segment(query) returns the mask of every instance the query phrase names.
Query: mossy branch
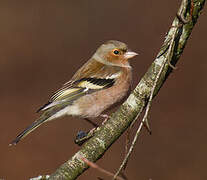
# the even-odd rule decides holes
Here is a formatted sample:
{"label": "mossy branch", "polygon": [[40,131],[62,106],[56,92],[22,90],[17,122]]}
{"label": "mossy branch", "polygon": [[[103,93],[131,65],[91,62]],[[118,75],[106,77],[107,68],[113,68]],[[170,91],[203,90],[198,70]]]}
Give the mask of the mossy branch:
{"label": "mossy branch", "polygon": [[[195,0],[191,2],[190,0],[183,0],[179,9],[178,14],[175,18],[158,55],[144,76],[129,97],[123,104],[119,109],[119,110],[112,114],[110,119],[103,125],[105,126],[100,127],[93,137],[86,142],[82,147],[73,157],[58,168],[49,178],[51,180],[63,179],[66,180],[71,180],[75,179],[85,171],[89,167],[84,161],[79,158],[81,156],[87,159],[92,162],[95,162],[102,157],[107,150],[125,131],[135,119],[137,119],[145,107],[148,101],[152,89],[158,73],[164,63],[164,67],[161,74],[154,92],[154,96],[156,95],[163,84],[173,69],[171,65],[175,66],[181,55],[194,26],[205,4],[205,0]],[[171,54],[171,59],[168,59],[167,54],[169,54],[169,50]]]}

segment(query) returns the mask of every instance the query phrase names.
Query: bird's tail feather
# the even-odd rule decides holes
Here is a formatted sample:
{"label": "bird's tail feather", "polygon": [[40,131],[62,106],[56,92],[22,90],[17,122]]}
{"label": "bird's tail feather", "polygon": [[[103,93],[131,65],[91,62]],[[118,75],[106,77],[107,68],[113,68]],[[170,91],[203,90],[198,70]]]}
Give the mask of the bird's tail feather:
{"label": "bird's tail feather", "polygon": [[42,124],[48,120],[48,116],[46,116],[42,115],[39,119],[34,122],[23,131],[9,144],[9,146],[14,145],[16,145],[19,141],[25,137],[30,133],[40,126]]}
{"label": "bird's tail feather", "polygon": [[58,105],[50,109],[49,109],[42,114],[41,115],[38,120],[37,120],[34,122],[23,131],[8,145],[12,146],[10,145],[16,145],[16,144],[30,133],[40,126],[42,124],[48,121],[55,119],[64,115],[64,113],[60,113],[59,115],[55,114],[59,112],[67,106],[71,102],[66,102],[59,105]]}

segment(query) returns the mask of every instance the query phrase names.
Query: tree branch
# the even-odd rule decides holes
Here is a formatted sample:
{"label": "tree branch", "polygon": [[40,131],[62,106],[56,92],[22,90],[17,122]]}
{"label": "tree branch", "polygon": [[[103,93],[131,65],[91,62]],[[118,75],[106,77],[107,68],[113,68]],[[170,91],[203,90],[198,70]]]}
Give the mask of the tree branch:
{"label": "tree branch", "polygon": [[[160,51],[157,57],[152,64],[144,76],[124,104],[120,107],[118,111],[112,114],[110,119],[101,127],[99,129],[92,138],[87,141],[82,147],[73,157],[58,168],[55,173],[52,174],[49,179],[51,180],[64,179],[71,180],[75,179],[85,171],[89,166],[83,160],[79,158],[80,156],[85,158],[92,162],[95,162],[104,155],[105,151],[113,144],[130,125],[133,122],[137,119],[147,104],[154,83],[162,65],[164,64],[163,70],[157,83],[153,96],[155,96],[169,75],[172,71],[172,68],[170,64],[175,65],[183,51],[183,50],[195,24],[204,6],[205,0],[193,0],[193,10],[191,7],[191,1],[187,0],[183,0],[179,9],[178,14],[187,21],[184,23],[180,22],[179,18],[175,17],[173,24],[169,31],[167,35]],[[167,54],[170,49],[172,53],[171,60],[168,60]],[[173,45],[169,48],[172,41]]]}

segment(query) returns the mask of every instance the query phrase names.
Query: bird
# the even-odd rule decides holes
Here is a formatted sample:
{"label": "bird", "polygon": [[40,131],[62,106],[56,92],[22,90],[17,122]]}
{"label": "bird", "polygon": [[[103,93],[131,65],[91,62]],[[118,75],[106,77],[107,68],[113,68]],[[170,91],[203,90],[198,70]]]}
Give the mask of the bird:
{"label": "bird", "polygon": [[131,51],[125,43],[115,40],[110,40],[105,42],[100,46],[89,60],[73,75],[71,79],[67,82],[57,91],[51,96],[49,100],[46,104],[39,108],[37,112],[42,112],[37,120],[35,121],[18,135],[9,145],[15,145],[21,140],[41,125],[46,122],[68,115],[75,116],[81,118],[92,119],[101,116],[105,116],[102,113],[111,108],[116,104],[126,98],[131,90],[132,78],[132,68],[128,60],[139,54],[135,52]]}

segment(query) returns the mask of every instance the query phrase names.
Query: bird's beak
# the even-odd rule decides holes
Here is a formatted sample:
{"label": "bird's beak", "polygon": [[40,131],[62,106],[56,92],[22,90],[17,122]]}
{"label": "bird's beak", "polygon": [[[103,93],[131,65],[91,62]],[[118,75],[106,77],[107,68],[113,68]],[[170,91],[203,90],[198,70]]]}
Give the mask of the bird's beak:
{"label": "bird's beak", "polygon": [[130,51],[127,51],[124,55],[125,58],[128,59],[132,58],[137,55],[138,55],[138,53]]}

